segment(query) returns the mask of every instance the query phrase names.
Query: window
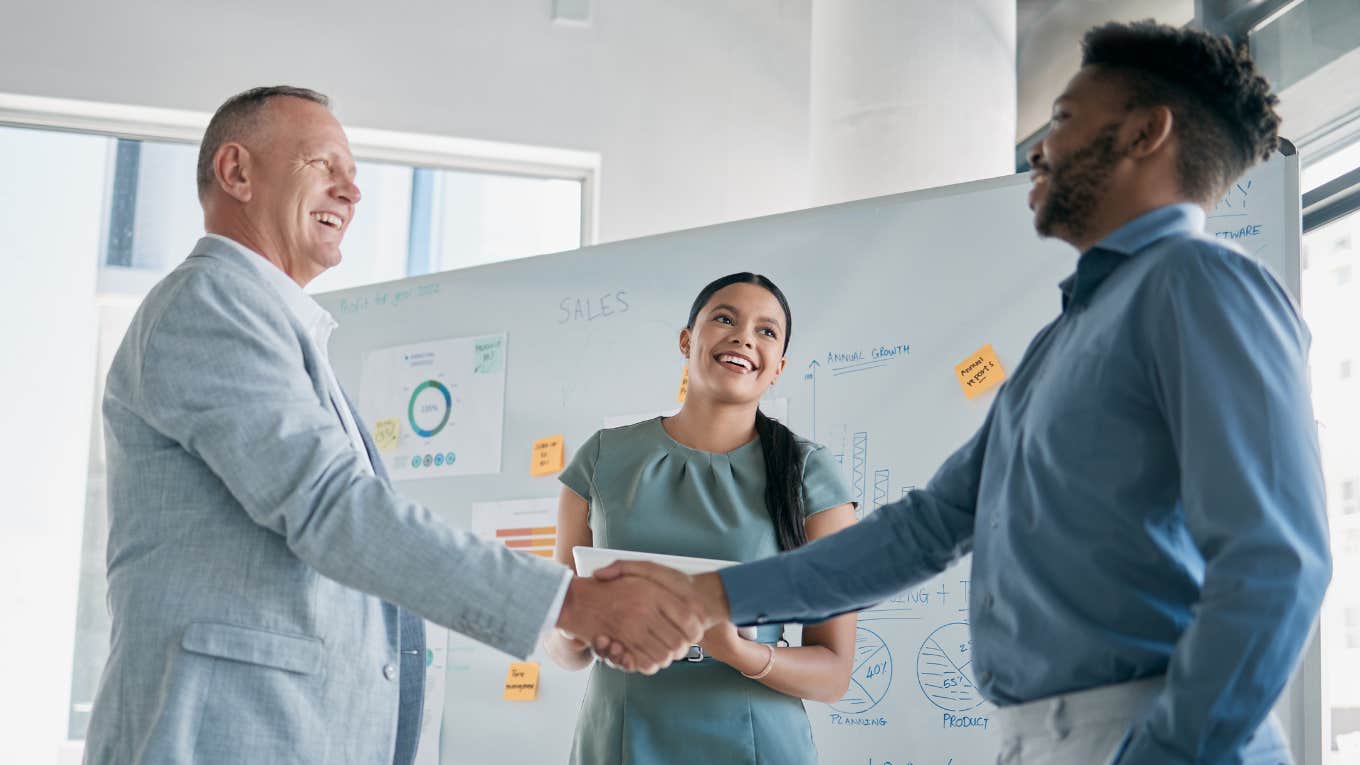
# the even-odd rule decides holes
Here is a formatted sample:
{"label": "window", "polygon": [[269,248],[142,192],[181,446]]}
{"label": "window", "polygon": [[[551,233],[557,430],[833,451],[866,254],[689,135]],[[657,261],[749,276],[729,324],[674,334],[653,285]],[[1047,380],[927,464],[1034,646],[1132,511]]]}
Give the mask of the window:
{"label": "window", "polygon": [[1344,542],[1341,547],[1343,555],[1348,558],[1360,557],[1360,529],[1346,529],[1344,533]]}
{"label": "window", "polygon": [[[1329,519],[1333,532],[1334,576],[1319,620],[1322,654],[1321,720],[1324,734],[1323,761],[1324,765],[1353,765],[1360,762],[1360,684],[1352,679],[1360,677],[1360,573],[1360,479],[1354,471],[1360,456],[1360,406],[1352,386],[1356,326],[1360,324],[1360,302],[1351,295],[1351,278],[1358,254],[1352,244],[1360,234],[1360,213],[1352,213],[1304,233],[1309,260],[1302,272],[1302,311],[1312,333],[1313,398],[1323,456],[1323,468],[1329,484]],[[1320,177],[1341,175],[1328,161],[1320,161],[1305,169],[1302,187],[1313,188]],[[1360,154],[1347,150],[1355,163],[1360,164]]]}
{"label": "window", "polygon": [[[344,239],[342,262],[308,284],[307,291],[315,293],[576,248],[583,244],[584,180],[413,166],[362,160],[357,161],[357,181],[364,194]],[[121,294],[140,294],[182,260],[191,244],[204,233],[195,183],[197,145],[182,142],[116,139],[101,275],[101,290]]]}

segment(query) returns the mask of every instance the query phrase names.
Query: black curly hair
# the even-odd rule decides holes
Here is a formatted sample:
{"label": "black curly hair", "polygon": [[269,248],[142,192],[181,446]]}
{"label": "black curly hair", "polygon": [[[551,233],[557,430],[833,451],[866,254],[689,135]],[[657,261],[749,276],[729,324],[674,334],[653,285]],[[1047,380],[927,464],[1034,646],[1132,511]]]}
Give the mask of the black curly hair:
{"label": "black curly hair", "polygon": [[1173,115],[1173,130],[1179,141],[1177,172],[1182,191],[1190,198],[1202,202],[1212,201],[1255,162],[1268,158],[1277,146],[1280,119],[1275,110],[1278,100],[1265,79],[1256,70],[1245,47],[1235,48],[1228,38],[1214,36],[1202,31],[1176,28],[1149,20],[1132,23],[1109,23],[1089,30],[1082,41],[1082,65],[1119,78],[1128,91],[1130,109],[1161,105],[1169,107]]}

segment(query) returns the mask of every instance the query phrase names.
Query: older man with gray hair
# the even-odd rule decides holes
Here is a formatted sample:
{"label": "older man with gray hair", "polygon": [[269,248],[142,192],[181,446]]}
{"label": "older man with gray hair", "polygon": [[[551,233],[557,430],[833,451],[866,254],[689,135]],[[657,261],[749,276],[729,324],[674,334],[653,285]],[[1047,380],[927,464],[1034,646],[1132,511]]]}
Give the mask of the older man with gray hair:
{"label": "older man with gray hair", "polygon": [[555,627],[603,646],[610,635],[629,647],[621,663],[651,673],[682,655],[703,631],[692,604],[640,579],[606,583],[573,577],[565,568],[456,531],[393,491],[367,431],[336,379],[326,353],[334,320],[301,289],[341,259],[340,244],[361,197],[346,136],[322,94],[282,86],[249,90],[223,103],[206,129],[197,169],[206,233],[186,260],[150,292],[131,325],[109,373],[104,404],[109,484],[108,576],[113,639],[87,737],[86,762],[410,763],[419,740],[424,674],[424,617],[520,658],[530,653],[542,633]]}

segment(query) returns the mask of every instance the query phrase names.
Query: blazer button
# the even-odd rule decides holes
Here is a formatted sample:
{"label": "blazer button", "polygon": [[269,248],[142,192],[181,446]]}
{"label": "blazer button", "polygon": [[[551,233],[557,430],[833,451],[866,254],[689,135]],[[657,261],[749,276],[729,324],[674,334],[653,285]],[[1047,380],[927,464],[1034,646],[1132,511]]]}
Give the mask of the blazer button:
{"label": "blazer button", "polygon": [[383,675],[389,682],[396,679],[398,672],[397,667],[392,664],[386,664],[382,670]]}

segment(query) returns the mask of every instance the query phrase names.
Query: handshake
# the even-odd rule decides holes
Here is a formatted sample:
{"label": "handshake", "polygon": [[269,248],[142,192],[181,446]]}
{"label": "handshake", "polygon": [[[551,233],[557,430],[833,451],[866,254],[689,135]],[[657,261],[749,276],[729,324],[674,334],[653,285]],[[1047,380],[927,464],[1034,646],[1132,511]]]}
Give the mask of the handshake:
{"label": "handshake", "polygon": [[619,561],[595,572],[592,578],[574,577],[568,588],[556,627],[562,634],[620,669],[650,675],[685,657],[691,645],[698,644],[707,628],[728,621],[728,604],[720,578],[714,573],[691,576],[654,563],[638,561]]}

